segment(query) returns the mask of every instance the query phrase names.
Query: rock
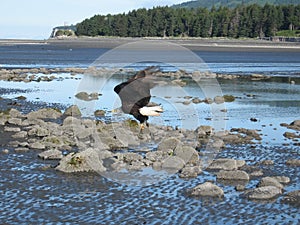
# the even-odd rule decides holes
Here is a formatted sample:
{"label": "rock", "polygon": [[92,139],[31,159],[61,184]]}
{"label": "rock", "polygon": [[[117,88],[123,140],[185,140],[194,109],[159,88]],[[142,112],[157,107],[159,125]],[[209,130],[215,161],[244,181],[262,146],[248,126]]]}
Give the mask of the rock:
{"label": "rock", "polygon": [[80,92],[76,94],[75,97],[81,100],[86,101],[90,101],[89,94],[86,92]]}
{"label": "rock", "polygon": [[162,169],[166,170],[172,173],[181,170],[185,165],[185,164],[184,160],[179,157],[175,156],[170,156],[168,157],[162,161],[162,166],[161,164]]}
{"label": "rock", "polygon": [[182,86],[180,87],[186,86],[186,82],[180,79],[176,79],[171,81],[172,84]]}
{"label": "rock", "polygon": [[296,126],[300,127],[300,120],[296,120],[294,121],[289,125]]}
{"label": "rock", "polygon": [[22,119],[18,118],[10,118],[10,120],[9,118],[7,122],[10,124],[15,125],[16,125],[20,126],[22,123]]}
{"label": "rock", "polygon": [[12,135],[11,137],[17,139],[23,139],[27,137],[27,132],[25,131],[21,131],[19,132],[18,132]]}
{"label": "rock", "polygon": [[211,104],[215,101],[213,99],[209,98],[205,98],[204,101],[206,104]]}
{"label": "rock", "polygon": [[77,107],[79,106],[73,105],[71,106],[65,110],[66,111],[62,114],[65,116],[80,117],[81,117],[82,114],[81,113],[79,108]]}
{"label": "rock", "polygon": [[44,137],[50,135],[50,130],[44,128],[37,125],[33,127],[28,131],[28,135],[31,136]]}
{"label": "rock", "polygon": [[96,117],[100,117],[105,116],[105,110],[96,110],[94,113],[94,114]]}
{"label": "rock", "polygon": [[223,140],[219,139],[210,139],[210,140],[207,145],[209,148],[218,149],[224,148],[225,146],[225,144]]}
{"label": "rock", "polygon": [[235,97],[232,95],[224,95],[223,97],[225,102],[231,102],[235,101]]}
{"label": "rock", "polygon": [[16,109],[13,109],[13,108],[9,110],[9,116],[12,118],[22,117],[22,116],[21,112]]}
{"label": "rock", "polygon": [[249,76],[253,79],[264,79],[268,77],[262,74],[252,74]]}
{"label": "rock", "polygon": [[258,119],[254,118],[250,118],[250,121],[253,122],[258,122]]}
{"label": "rock", "polygon": [[194,164],[196,164],[199,160],[198,152],[192,147],[188,146],[180,146],[180,145],[176,147],[174,151],[174,156],[176,156],[184,160],[185,164],[189,163]]}
{"label": "rock", "polygon": [[200,184],[198,185],[191,190],[191,195],[193,196],[210,197],[217,197],[219,198],[224,197],[224,192],[221,188],[216,185],[211,183],[212,182],[206,182],[202,184]]}
{"label": "rock", "polygon": [[288,159],[286,162],[287,165],[292,166],[300,166],[300,159]]}
{"label": "rock", "polygon": [[239,184],[235,187],[236,191],[244,191],[245,189],[245,185],[244,185]]}
{"label": "rock", "polygon": [[4,129],[5,132],[19,132],[22,130],[18,127],[15,127],[5,126]]}
{"label": "rock", "polygon": [[224,97],[220,96],[217,96],[214,98],[214,102],[217,104],[221,104],[225,102]]}
{"label": "rock", "polygon": [[26,152],[30,150],[26,147],[19,147],[14,149],[16,150],[14,151],[19,152]]}
{"label": "rock", "polygon": [[210,126],[205,126],[201,125],[203,126],[199,126],[195,131],[197,134],[199,138],[204,138],[211,135],[212,131],[212,127]]}
{"label": "rock", "polygon": [[90,148],[86,150],[81,152],[75,153],[71,153],[61,159],[59,164],[56,168],[57,170],[68,173],[75,172],[90,172],[88,171],[102,172],[106,171],[106,169],[103,165],[103,163],[102,159],[103,159],[110,156],[104,149],[104,151],[96,149]]}
{"label": "rock", "polygon": [[288,192],[283,198],[281,202],[286,204],[290,204],[298,208],[300,207],[300,190],[296,190],[294,191]]}
{"label": "rock", "polygon": [[265,177],[263,178],[262,178],[258,185],[258,187],[270,186],[274,186],[280,189],[283,189],[283,185],[274,178],[270,177]]}
{"label": "rock", "polygon": [[187,166],[187,165],[180,171],[179,176],[181,178],[193,178],[197,177],[200,173],[202,173],[201,167],[199,166]]}
{"label": "rock", "polygon": [[188,105],[192,102],[190,101],[183,101],[182,104],[184,105]]}
{"label": "rock", "polygon": [[229,171],[222,170],[217,173],[217,179],[228,180],[248,180],[250,179],[248,174],[244,171],[240,170],[237,170]]}
{"label": "rock", "polygon": [[260,162],[261,165],[265,165],[269,166],[270,165],[274,165],[274,161],[272,160],[264,160]]}
{"label": "rock", "polygon": [[197,104],[201,103],[202,101],[197,97],[192,99],[192,103]]}
{"label": "rock", "polygon": [[9,152],[9,150],[7,149],[3,149],[1,152],[4,154],[8,154]]}
{"label": "rock", "polygon": [[282,193],[282,191],[280,188],[273,186],[263,186],[265,187],[261,187],[246,191],[245,193],[248,198],[254,200],[267,200],[272,199],[276,197]]}
{"label": "rock", "polygon": [[26,115],[27,119],[57,119],[61,117],[62,115],[62,114],[59,110],[51,108],[45,108],[35,111],[31,112]]}
{"label": "rock", "polygon": [[37,149],[42,150],[46,148],[45,145],[39,142],[33,142],[35,143],[31,143],[29,144],[29,148],[33,149]]}
{"label": "rock", "polygon": [[153,162],[160,162],[165,158],[167,157],[163,155],[165,154],[161,151],[150,151],[152,152],[147,152],[145,156],[145,158]]}
{"label": "rock", "polygon": [[173,150],[178,146],[182,144],[180,140],[176,138],[172,137],[164,139],[159,143],[157,150],[158,151],[162,151],[166,149],[171,149]]}
{"label": "rock", "polygon": [[245,165],[247,163],[243,160],[236,160],[228,158],[222,158],[220,159],[215,159],[212,163],[208,168],[208,169],[213,170],[236,170],[241,167]]}
{"label": "rock", "polygon": [[285,176],[273,176],[275,177],[271,177],[277,180],[279,182],[283,184],[287,184],[290,183],[290,178]]}
{"label": "rock", "polygon": [[122,128],[123,127],[116,127],[114,131],[115,131],[115,135],[118,140],[122,143],[123,143],[123,146],[136,146],[140,145],[140,142],[136,134],[135,136],[130,130]]}
{"label": "rock", "polygon": [[130,153],[121,153],[121,157],[124,162],[129,163],[140,161],[142,161],[143,157],[139,154],[138,153],[134,153],[128,152]]}
{"label": "rock", "polygon": [[62,159],[63,157],[63,156],[62,152],[56,149],[50,149],[52,150],[48,150],[38,154],[38,158],[39,157],[45,160],[48,159],[53,160]]}
{"label": "rock", "polygon": [[207,169],[214,170],[236,170],[238,169],[237,165],[236,160],[227,158],[223,158],[219,159],[216,159],[211,163]]}
{"label": "rock", "polygon": [[299,138],[300,136],[294,133],[290,132],[286,132],[282,135],[285,137],[289,139]]}

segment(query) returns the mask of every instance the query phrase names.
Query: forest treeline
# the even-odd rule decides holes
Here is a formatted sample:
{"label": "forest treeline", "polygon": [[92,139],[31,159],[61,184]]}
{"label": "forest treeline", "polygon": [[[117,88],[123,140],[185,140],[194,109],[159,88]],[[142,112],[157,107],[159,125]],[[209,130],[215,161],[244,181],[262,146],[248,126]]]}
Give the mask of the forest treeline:
{"label": "forest treeline", "polygon": [[263,6],[254,4],[252,5],[241,5],[234,8],[222,7],[217,8],[213,7],[210,10],[206,8],[197,8],[193,9],[164,7],[157,7],[150,9],[143,8],[131,11],[127,13],[112,15],[96,15],[91,18],[87,19],[76,25],[77,30],[76,34],[80,36],[109,36],[132,37],[225,37],[236,38],[245,37],[254,38],[275,36],[278,31],[285,30],[298,30],[300,27],[300,5],[273,5],[267,4]]}

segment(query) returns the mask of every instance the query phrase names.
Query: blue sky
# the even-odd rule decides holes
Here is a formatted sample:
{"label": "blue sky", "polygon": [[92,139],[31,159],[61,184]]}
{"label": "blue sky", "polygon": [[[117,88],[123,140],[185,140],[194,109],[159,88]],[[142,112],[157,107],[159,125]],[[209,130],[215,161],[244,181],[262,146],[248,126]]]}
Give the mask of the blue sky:
{"label": "blue sky", "polygon": [[103,14],[105,15],[109,13],[113,14],[127,12],[133,9],[143,8],[141,7],[150,8],[154,6],[160,6],[171,5],[188,1],[189,0],[2,0],[0,8],[0,39],[7,39],[11,38],[20,39],[47,39],[50,35],[53,27],[57,26],[75,24],[82,21],[83,19],[92,17],[96,14]]}

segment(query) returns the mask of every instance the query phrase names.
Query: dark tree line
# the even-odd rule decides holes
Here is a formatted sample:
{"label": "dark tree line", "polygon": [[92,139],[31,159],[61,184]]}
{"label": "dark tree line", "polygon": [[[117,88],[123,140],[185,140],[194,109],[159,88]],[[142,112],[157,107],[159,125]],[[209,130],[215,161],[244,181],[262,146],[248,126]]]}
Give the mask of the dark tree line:
{"label": "dark tree line", "polygon": [[283,5],[277,6],[267,4],[263,6],[255,4],[246,6],[241,5],[235,8],[221,7],[217,8],[213,7],[210,10],[206,8],[198,8],[192,9],[182,8],[156,7],[152,9],[140,9],[131,11],[126,14],[109,15],[96,15],[77,24],[77,35],[96,36],[144,37],[229,37],[233,38],[246,37],[266,37],[275,36],[277,31],[284,30],[295,30],[300,29],[300,5]]}

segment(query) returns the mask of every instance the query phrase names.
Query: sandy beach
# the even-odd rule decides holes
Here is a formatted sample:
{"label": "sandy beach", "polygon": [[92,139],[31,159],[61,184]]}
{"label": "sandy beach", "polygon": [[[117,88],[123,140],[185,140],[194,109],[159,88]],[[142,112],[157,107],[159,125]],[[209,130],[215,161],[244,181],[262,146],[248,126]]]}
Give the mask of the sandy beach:
{"label": "sandy beach", "polygon": [[62,46],[72,48],[114,48],[120,45],[132,42],[141,41],[159,41],[170,42],[176,44],[178,44],[191,50],[216,51],[242,51],[246,49],[249,51],[286,51],[291,52],[300,50],[300,43],[292,42],[275,42],[263,40],[255,39],[236,39],[214,38],[163,38],[132,38],[110,37],[79,37],[77,38],[71,38],[49,39],[42,40],[4,39],[0,40],[0,46],[21,45],[43,45],[41,44],[49,45]]}

